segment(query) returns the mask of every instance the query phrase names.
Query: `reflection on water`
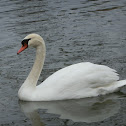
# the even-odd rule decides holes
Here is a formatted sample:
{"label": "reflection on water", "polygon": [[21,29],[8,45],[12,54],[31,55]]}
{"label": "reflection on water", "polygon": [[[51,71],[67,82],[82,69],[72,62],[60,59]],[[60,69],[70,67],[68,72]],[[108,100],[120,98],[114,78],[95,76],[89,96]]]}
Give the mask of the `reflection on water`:
{"label": "reflection on water", "polygon": [[42,109],[47,110],[47,113],[51,113],[60,115],[60,118],[65,119],[70,119],[75,122],[84,122],[88,123],[95,122],[103,121],[103,120],[108,118],[114,115],[119,112],[120,107],[120,103],[117,99],[121,96],[120,95],[114,94],[109,94],[111,95],[103,96],[99,97],[82,99],[74,100],[59,101],[43,102],[27,102],[19,101],[19,102],[21,109],[26,116],[31,120],[34,126],[38,126],[38,124],[44,125],[43,121],[42,123],[39,115],[37,112],[38,109]]}
{"label": "reflection on water", "polygon": [[[25,105],[24,106],[21,102],[22,111],[24,112],[25,116],[29,118],[32,122],[32,126],[44,126],[46,125],[42,122],[40,117],[36,109],[35,111],[34,108],[32,109]],[[30,108],[32,110],[29,111]],[[28,110],[26,110],[27,108]],[[35,104],[36,104],[36,103],[35,102]],[[31,105],[30,106],[31,108]],[[33,107],[33,106],[32,105],[32,107]]]}

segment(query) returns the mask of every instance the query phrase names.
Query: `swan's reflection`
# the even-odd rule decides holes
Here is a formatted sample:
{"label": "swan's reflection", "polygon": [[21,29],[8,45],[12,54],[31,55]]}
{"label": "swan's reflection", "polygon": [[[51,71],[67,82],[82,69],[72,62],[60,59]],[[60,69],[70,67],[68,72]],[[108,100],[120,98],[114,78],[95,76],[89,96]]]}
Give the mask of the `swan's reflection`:
{"label": "swan's reflection", "polygon": [[36,110],[39,109],[47,109],[47,112],[56,114],[61,115],[60,118],[65,119],[70,119],[74,121],[75,122],[86,122],[88,123],[101,121],[112,116],[117,113],[120,107],[120,103],[118,99],[120,96],[119,94],[113,94],[109,95],[103,96],[98,97],[81,99],[77,100],[57,101],[45,102],[24,102],[20,101],[19,103],[22,110],[26,116],[32,120],[34,126],[44,126],[44,124],[40,121],[40,117]]}

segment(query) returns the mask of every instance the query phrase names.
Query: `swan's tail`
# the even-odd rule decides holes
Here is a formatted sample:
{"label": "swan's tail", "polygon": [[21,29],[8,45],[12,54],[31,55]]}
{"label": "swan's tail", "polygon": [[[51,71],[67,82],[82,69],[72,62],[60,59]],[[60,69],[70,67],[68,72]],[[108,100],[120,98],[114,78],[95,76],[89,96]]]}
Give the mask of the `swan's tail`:
{"label": "swan's tail", "polygon": [[126,85],[126,80],[121,80],[114,83],[115,87],[114,85],[115,88],[119,88],[125,85]]}
{"label": "swan's tail", "polygon": [[112,91],[110,92],[115,92],[119,90],[119,89],[125,85],[126,85],[126,80],[122,80],[118,81],[113,83],[115,84],[110,85],[108,88],[108,90]]}
{"label": "swan's tail", "polygon": [[118,91],[119,91],[119,89],[125,85],[126,85],[126,80],[122,80],[115,82],[106,87],[100,87],[97,93],[100,95],[100,94],[103,95],[110,93],[112,93]]}

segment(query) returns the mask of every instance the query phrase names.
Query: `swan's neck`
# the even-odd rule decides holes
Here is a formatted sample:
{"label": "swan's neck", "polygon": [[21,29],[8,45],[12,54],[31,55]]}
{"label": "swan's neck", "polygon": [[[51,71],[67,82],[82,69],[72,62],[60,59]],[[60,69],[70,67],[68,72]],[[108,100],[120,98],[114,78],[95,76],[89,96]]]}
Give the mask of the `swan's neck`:
{"label": "swan's neck", "polygon": [[30,73],[24,83],[24,85],[30,87],[35,88],[37,84],[37,82],[38,80],[43,67],[45,58],[45,54],[46,50],[44,42],[43,43],[38,46],[37,45],[36,52],[36,58],[34,64]]}

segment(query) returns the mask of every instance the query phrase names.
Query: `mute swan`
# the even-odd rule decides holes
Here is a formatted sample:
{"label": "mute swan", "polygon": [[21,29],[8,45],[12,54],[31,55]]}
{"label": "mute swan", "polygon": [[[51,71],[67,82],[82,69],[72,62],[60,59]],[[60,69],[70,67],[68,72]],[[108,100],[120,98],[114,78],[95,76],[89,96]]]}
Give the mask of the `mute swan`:
{"label": "mute swan", "polygon": [[59,70],[53,74],[43,82],[40,85],[36,86],[39,77],[44,64],[46,48],[45,49],[45,44],[43,39],[40,35],[36,34],[30,34],[26,36],[22,42],[22,46],[20,50],[16,53],[18,54],[24,50],[29,47],[33,47],[36,48],[36,57],[35,62],[31,71],[27,78],[21,87],[18,92],[18,96],[20,100],[29,101],[44,101],[59,100],[72,99],[76,99],[88,97],[92,97],[100,95],[103,95],[117,91],[122,86],[126,85],[126,80],[117,81],[119,80],[119,79],[118,75],[115,70],[103,65],[99,65],[88,62],[84,62],[72,65],[71,65],[60,70]]}

